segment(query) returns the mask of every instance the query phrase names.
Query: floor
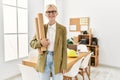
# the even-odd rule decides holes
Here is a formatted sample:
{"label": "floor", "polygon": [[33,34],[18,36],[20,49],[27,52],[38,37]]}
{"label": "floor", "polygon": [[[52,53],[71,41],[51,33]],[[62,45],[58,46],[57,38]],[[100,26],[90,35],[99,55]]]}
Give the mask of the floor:
{"label": "floor", "polygon": [[[110,67],[101,65],[97,67],[91,67],[91,77],[90,75],[91,79],[92,80],[120,80],[120,67],[119,69],[117,68]],[[17,76],[6,80],[22,80],[21,75],[17,75]],[[80,75],[79,77],[78,75],[79,80],[82,80]],[[86,80],[88,80],[86,76],[85,79]]]}

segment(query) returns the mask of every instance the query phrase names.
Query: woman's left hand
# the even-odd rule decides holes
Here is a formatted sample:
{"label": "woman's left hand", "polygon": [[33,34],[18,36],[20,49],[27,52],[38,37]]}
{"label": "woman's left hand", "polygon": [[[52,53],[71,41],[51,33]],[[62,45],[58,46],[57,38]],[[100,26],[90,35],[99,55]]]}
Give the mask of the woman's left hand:
{"label": "woman's left hand", "polygon": [[64,68],[62,71],[62,74],[66,73],[66,70]]}

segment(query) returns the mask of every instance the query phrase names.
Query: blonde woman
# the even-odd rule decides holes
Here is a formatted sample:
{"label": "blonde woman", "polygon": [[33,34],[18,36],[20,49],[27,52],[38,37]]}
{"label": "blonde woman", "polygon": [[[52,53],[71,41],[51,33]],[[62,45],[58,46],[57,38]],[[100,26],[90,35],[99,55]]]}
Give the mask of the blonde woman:
{"label": "blonde woman", "polygon": [[55,5],[51,4],[48,5],[47,5],[45,14],[49,21],[48,23],[44,25],[45,29],[45,31],[46,39],[43,39],[39,41],[36,38],[36,37],[33,38],[30,43],[31,47],[35,49],[40,48],[42,46],[46,47],[47,49],[48,50],[43,53],[44,54],[39,54],[38,59],[37,66],[36,68],[38,72],[39,70],[40,80],[50,80],[50,74],[52,71],[52,80],[63,80],[63,75],[66,71],[67,67],[67,52],[66,35],[66,28],[62,25],[57,22],[56,21],[56,17],[58,14],[57,7]]}

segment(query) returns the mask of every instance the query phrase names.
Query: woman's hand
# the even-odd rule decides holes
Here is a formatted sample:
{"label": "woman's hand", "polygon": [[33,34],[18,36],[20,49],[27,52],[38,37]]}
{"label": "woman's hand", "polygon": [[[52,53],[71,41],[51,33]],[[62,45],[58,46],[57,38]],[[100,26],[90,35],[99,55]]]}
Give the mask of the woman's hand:
{"label": "woman's hand", "polygon": [[62,74],[65,74],[66,72],[66,70],[64,68],[62,71]]}
{"label": "woman's hand", "polygon": [[41,43],[43,47],[48,47],[49,43],[48,39],[44,39],[46,38],[42,39],[41,38]]}

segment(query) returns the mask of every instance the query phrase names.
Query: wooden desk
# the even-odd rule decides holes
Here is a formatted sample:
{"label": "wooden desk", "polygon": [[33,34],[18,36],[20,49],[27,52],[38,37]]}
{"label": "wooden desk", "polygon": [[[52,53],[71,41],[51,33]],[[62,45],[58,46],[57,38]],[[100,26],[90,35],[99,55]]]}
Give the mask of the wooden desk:
{"label": "wooden desk", "polygon": [[[79,53],[81,54],[77,57],[73,58],[68,57],[67,60],[67,72],[74,64],[74,63],[83,57],[84,57],[90,53]],[[34,67],[36,67],[37,59],[38,58],[33,57],[35,58],[28,59],[24,59],[22,60],[22,64],[36,68]]]}

